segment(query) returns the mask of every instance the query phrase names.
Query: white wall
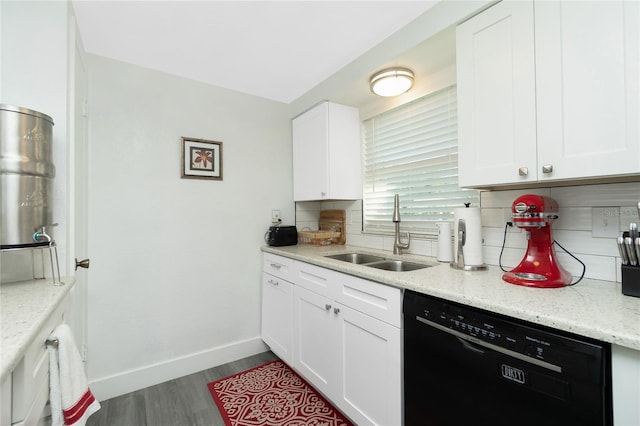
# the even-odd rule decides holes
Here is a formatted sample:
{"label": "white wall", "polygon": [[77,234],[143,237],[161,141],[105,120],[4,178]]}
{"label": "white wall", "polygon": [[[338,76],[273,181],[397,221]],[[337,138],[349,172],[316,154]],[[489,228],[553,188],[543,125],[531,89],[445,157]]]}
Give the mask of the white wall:
{"label": "white wall", "polygon": [[[282,210],[283,220],[293,222],[290,116],[286,105],[90,55],[89,60],[89,245],[91,264],[89,279],[89,379],[99,400],[265,350],[260,338],[260,248],[274,208]],[[181,136],[223,141],[223,181],[180,179],[180,140]]]}

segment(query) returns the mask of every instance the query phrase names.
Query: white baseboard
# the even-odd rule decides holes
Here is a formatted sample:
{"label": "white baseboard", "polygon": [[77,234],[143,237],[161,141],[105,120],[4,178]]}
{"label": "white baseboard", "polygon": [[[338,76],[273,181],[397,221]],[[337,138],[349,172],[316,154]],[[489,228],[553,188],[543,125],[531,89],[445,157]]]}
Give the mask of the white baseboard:
{"label": "white baseboard", "polygon": [[259,336],[251,339],[235,342],[222,346],[155,364],[90,381],[89,386],[97,400],[102,401],[180,377],[191,374],[263,352],[269,349]]}

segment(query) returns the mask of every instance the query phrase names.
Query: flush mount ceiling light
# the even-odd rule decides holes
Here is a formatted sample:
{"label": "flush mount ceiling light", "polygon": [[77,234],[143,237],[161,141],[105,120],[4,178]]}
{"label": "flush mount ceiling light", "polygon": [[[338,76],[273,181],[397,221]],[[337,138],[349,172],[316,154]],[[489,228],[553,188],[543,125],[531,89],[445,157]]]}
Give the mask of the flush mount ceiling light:
{"label": "flush mount ceiling light", "polygon": [[377,95],[386,97],[399,95],[409,90],[412,86],[414,82],[414,74],[410,69],[397,67],[385,69],[374,74],[370,80],[370,88],[371,92]]}

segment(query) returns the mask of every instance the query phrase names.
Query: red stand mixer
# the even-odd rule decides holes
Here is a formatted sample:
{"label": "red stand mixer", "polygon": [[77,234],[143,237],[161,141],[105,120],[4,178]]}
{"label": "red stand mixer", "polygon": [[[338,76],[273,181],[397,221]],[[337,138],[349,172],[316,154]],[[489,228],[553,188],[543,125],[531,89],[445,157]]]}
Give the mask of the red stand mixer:
{"label": "red stand mixer", "polygon": [[534,287],[550,288],[563,287],[569,284],[572,278],[571,274],[558,263],[553,245],[554,241],[552,237],[551,224],[558,216],[559,207],[556,201],[548,197],[530,194],[526,194],[515,199],[512,205],[512,216],[514,225],[526,230],[528,234],[528,243],[525,255],[521,262],[512,270],[503,274],[503,280],[513,284]]}

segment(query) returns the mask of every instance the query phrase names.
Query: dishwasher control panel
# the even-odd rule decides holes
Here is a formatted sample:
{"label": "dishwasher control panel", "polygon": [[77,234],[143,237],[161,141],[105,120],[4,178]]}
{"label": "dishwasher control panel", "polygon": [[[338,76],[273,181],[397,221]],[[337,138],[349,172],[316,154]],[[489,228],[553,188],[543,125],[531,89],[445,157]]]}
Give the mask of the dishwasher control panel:
{"label": "dishwasher control panel", "polygon": [[[412,314],[429,322],[460,334],[494,346],[563,368],[587,370],[592,366],[591,362],[598,362],[601,347],[585,343],[584,338],[580,336],[580,341],[571,339],[564,332],[549,329],[520,320],[461,304],[432,297],[422,296],[418,304],[405,302],[405,315]],[[413,293],[405,292],[405,298],[411,298]],[[576,363],[576,354],[581,361]]]}

